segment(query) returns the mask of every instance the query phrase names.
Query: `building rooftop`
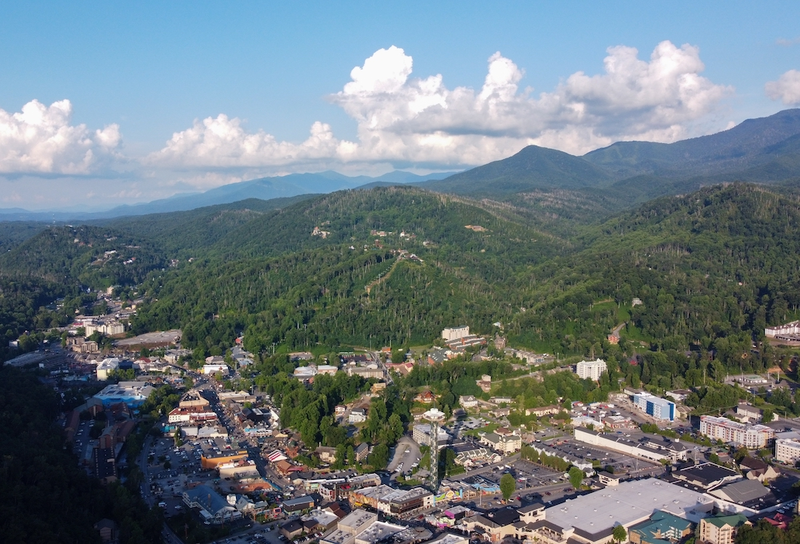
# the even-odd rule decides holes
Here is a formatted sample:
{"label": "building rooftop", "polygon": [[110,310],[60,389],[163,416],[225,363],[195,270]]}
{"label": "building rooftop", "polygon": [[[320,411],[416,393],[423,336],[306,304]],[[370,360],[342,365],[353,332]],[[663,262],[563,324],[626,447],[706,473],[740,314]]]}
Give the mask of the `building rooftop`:
{"label": "building rooftop", "polygon": [[545,519],[563,528],[573,527],[584,534],[594,535],[613,528],[616,524],[629,525],[649,518],[655,510],[661,510],[682,518],[695,519],[701,517],[703,512],[710,508],[712,500],[700,493],[653,478],[622,482],[617,486],[608,488],[570,500],[545,510]]}
{"label": "building rooftop", "polygon": [[445,533],[440,536],[434,540],[428,542],[427,544],[466,544],[470,540],[463,536],[450,533]]}
{"label": "building rooftop", "polygon": [[212,488],[206,485],[199,485],[184,492],[192,501],[199,504],[212,515],[224,509],[233,509],[224,498]]}
{"label": "building rooftop", "polygon": [[377,514],[361,509],[357,509],[338,522],[338,528],[342,530],[358,533],[365,528],[371,523],[377,519]]}
{"label": "building rooftop", "polygon": [[725,479],[729,479],[739,477],[738,473],[732,470],[713,463],[702,463],[697,465],[692,466],[673,472],[673,474],[676,478],[685,480],[705,488],[709,488],[722,483]]}
{"label": "building rooftop", "polygon": [[721,487],[709,492],[715,496],[742,505],[748,506],[757,504],[759,500],[769,495],[771,491],[757,480],[744,479]]}
{"label": "building rooftop", "polygon": [[518,509],[518,513],[523,514],[523,515],[528,513],[540,511],[544,509],[545,505],[540,502],[535,502],[529,505]]}
{"label": "building rooftop", "polygon": [[363,531],[356,537],[356,542],[359,544],[374,544],[380,542],[393,535],[404,530],[404,526],[397,525],[385,522],[378,522],[376,521]]}
{"label": "building rooftop", "polygon": [[649,519],[630,528],[630,532],[637,531],[647,542],[654,542],[654,535],[661,534],[663,535],[669,532],[674,528],[683,531],[691,528],[692,522],[669,513],[660,510],[656,510]]}
{"label": "building rooftop", "polygon": [[714,525],[721,528],[727,525],[734,527],[740,526],[747,522],[747,518],[741,514],[735,514],[733,515],[727,515],[710,517],[705,519],[705,521]]}
{"label": "building rooftop", "polygon": [[307,495],[287,500],[283,502],[284,507],[301,506],[309,503],[314,504],[314,500],[313,497]]}

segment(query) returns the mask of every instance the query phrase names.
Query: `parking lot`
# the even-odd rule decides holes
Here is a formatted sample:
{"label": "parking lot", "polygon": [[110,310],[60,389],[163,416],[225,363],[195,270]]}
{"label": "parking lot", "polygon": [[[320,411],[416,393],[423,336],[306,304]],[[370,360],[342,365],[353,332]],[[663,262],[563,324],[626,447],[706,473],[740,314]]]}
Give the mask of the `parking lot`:
{"label": "parking lot", "polygon": [[487,481],[499,486],[500,480],[506,472],[515,478],[518,492],[523,493],[527,493],[538,487],[549,486],[565,482],[563,473],[523,460],[517,460],[510,464],[495,466],[490,470],[483,471],[479,476]]}

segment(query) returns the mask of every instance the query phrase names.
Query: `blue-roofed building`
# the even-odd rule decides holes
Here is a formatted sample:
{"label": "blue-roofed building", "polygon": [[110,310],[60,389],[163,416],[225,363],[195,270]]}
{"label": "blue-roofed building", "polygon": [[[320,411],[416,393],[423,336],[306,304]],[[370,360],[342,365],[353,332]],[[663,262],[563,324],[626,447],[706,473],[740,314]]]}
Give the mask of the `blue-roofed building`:
{"label": "blue-roofed building", "polygon": [[671,401],[655,396],[645,392],[634,394],[633,400],[636,406],[649,415],[659,420],[674,421],[675,415],[675,404]]}
{"label": "blue-roofed building", "polygon": [[628,532],[628,539],[634,544],[660,544],[668,542],[677,542],[692,534],[695,525],[690,521],[661,510],[654,511],[649,520],[642,522],[631,527]]}
{"label": "blue-roofed building", "polygon": [[214,524],[220,524],[226,521],[237,519],[241,517],[241,513],[223,497],[212,488],[206,485],[200,485],[183,492],[183,501],[188,507],[198,509],[200,514],[204,520]]}

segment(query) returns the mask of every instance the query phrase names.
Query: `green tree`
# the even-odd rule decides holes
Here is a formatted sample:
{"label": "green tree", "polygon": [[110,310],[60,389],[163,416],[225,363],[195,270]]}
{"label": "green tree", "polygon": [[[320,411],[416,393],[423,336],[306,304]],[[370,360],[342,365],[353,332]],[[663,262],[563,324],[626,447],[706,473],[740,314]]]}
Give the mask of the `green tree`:
{"label": "green tree", "polygon": [[770,408],[766,408],[763,410],[763,414],[762,418],[764,423],[767,423],[773,421],[774,417],[774,411]]}
{"label": "green tree", "polygon": [[616,525],[612,532],[612,537],[614,541],[620,543],[627,538],[627,532],[624,527],[625,526],[620,525]]}
{"label": "green tree", "polygon": [[574,466],[569,469],[568,474],[570,483],[574,489],[578,489],[582,482],[585,475],[583,471],[577,467]]}
{"label": "green tree", "polygon": [[508,473],[504,473],[500,480],[500,489],[503,496],[504,500],[508,501],[513,494],[516,488],[516,482],[513,476]]}
{"label": "green tree", "polygon": [[376,469],[381,469],[385,468],[388,463],[389,459],[389,451],[388,447],[385,443],[381,443],[376,445],[373,450],[369,457],[369,463]]}

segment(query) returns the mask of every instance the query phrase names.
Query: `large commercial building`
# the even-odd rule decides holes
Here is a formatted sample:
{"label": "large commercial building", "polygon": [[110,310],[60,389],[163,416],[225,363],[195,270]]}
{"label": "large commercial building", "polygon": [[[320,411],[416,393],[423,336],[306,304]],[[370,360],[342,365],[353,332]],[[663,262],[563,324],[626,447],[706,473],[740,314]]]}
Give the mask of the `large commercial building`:
{"label": "large commercial building", "polygon": [[573,542],[580,543],[593,543],[608,542],[614,527],[619,524],[627,530],[650,519],[656,510],[696,523],[713,509],[713,500],[701,493],[656,479],[646,479],[626,482],[549,507],[544,510],[544,519],[533,523],[527,536],[529,540],[551,543]]}
{"label": "large commercial building", "polygon": [[662,398],[657,397],[645,392],[634,395],[633,400],[635,405],[640,409],[657,420],[674,421],[675,415],[675,403]]}
{"label": "large commercial building", "polygon": [[598,381],[601,374],[607,371],[607,365],[605,361],[601,359],[598,359],[593,361],[582,361],[576,364],[576,374],[582,379],[590,379],[594,381]]}
{"label": "large commercial building", "polygon": [[622,434],[610,433],[604,433],[576,426],[574,430],[574,438],[578,441],[646,460],[652,462],[658,462],[665,460],[673,462],[686,461],[691,450],[686,444],[677,440],[670,440],[664,437],[654,437],[650,436],[630,438]]}
{"label": "large commercial building", "polygon": [[757,449],[766,447],[771,444],[775,437],[775,431],[764,425],[751,425],[735,422],[723,417],[701,416],[700,433],[707,437],[727,443],[731,443],[735,446],[744,446],[750,449]]}
{"label": "large commercial building", "polygon": [[227,500],[210,487],[203,484],[183,492],[183,501],[188,507],[198,509],[201,515],[204,520],[214,524],[219,524],[241,518],[241,513],[236,510],[232,505],[228,504]]}

